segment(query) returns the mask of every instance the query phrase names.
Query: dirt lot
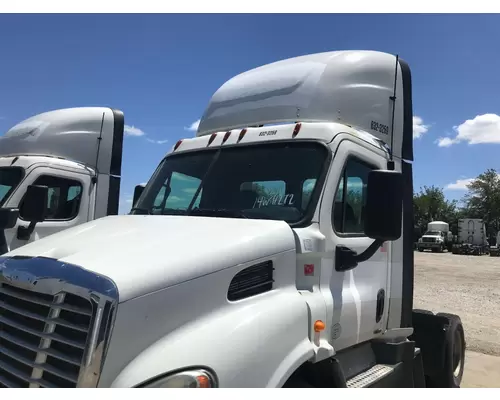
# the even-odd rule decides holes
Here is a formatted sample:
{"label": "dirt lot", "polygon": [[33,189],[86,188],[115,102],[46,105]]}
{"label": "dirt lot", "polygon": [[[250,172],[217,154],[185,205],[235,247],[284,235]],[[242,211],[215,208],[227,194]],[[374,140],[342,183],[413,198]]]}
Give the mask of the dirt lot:
{"label": "dirt lot", "polygon": [[414,308],[421,308],[437,312],[447,312],[456,314],[460,316],[464,325],[468,352],[463,387],[500,387],[500,258],[495,257],[454,255],[449,253],[423,253],[415,252],[415,293]]}

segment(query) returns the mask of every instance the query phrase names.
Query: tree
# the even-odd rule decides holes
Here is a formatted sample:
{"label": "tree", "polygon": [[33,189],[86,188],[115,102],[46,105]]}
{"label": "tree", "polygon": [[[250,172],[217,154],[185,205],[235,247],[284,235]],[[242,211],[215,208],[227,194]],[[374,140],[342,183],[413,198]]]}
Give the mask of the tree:
{"label": "tree", "polygon": [[489,235],[494,234],[500,230],[500,175],[495,169],[488,169],[467,185],[468,191],[463,200],[465,204],[465,214],[470,218],[482,218],[488,227]]}
{"label": "tree", "polygon": [[457,202],[447,200],[442,189],[435,186],[424,186],[419,193],[414,194],[413,202],[414,214],[414,224],[417,235],[426,232],[428,222],[435,221],[443,221],[448,223],[453,234],[457,234],[457,223],[458,215]]}

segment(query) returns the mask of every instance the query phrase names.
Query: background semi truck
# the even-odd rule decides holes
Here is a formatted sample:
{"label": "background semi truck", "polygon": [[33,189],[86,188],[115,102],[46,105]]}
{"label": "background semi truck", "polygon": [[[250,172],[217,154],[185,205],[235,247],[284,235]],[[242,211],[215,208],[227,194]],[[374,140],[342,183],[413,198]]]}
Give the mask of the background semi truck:
{"label": "background semi truck", "polygon": [[[338,51],[292,58],[260,67],[231,78],[213,95],[202,118],[196,137],[180,140],[160,164],[135,203],[130,215],[104,217],[60,232],[17,249],[0,258],[0,385],[7,387],[176,387],[199,388],[222,387],[459,387],[463,375],[465,347],[463,328],[459,316],[413,310],[412,101],[411,73],[407,63],[389,54],[369,51]],[[41,219],[39,203],[33,203],[28,211],[33,220]]]}
{"label": "background semi truck", "polygon": [[484,222],[482,219],[468,218],[458,219],[458,235],[457,242],[454,246],[453,252],[457,254],[480,255],[489,253],[489,244],[487,238],[486,227]]}
{"label": "background semi truck", "polygon": [[494,246],[490,246],[489,252],[491,257],[499,257],[500,255],[500,231],[499,231],[496,236],[495,244]]}
{"label": "background semi truck", "polygon": [[418,250],[422,252],[427,249],[431,249],[433,251],[443,252],[445,250],[451,250],[453,236],[449,228],[449,224],[445,222],[441,221],[433,221],[428,223],[427,230],[422,237],[418,240]]}
{"label": "background semi truck", "polygon": [[[13,127],[0,138],[0,207],[9,209],[14,208],[19,209],[18,218],[8,221],[14,225],[5,229],[5,237],[0,239],[0,254],[54,233],[106,215],[114,215],[118,213],[124,127],[124,116],[121,111],[102,107],[82,107],[56,110],[37,115],[21,122]],[[33,201],[44,201],[41,197],[46,197],[47,211],[44,220],[30,225],[24,205]],[[31,186],[46,186],[46,193],[27,189]]]}

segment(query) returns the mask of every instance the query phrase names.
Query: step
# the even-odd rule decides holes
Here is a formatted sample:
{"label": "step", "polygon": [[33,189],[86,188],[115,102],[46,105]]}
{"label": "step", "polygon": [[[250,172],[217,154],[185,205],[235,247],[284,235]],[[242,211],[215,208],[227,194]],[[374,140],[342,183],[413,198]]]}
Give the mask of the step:
{"label": "step", "polygon": [[383,364],[378,364],[365,371],[355,376],[347,381],[347,388],[362,388],[367,387],[382,379],[391,374],[394,370],[395,366]]}

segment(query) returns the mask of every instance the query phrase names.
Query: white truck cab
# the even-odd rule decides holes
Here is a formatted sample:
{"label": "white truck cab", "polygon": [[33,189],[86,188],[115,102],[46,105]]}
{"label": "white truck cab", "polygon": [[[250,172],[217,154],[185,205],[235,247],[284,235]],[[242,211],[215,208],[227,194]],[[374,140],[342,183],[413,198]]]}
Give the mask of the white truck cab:
{"label": "white truck cab", "polygon": [[427,226],[427,230],[424,234],[419,240],[417,246],[419,251],[422,252],[427,249],[431,249],[433,251],[444,252],[445,249],[451,250],[453,236],[449,228],[449,224],[445,222],[441,221],[430,221]]}
{"label": "white truck cab", "polygon": [[[122,111],[101,107],[82,107],[51,111],[34,116],[14,126],[0,138],[0,205],[5,213],[12,209],[19,209],[18,217],[10,220],[15,224],[5,229],[5,243],[3,243],[3,252],[14,249],[54,233],[104,216],[117,214],[121,174],[122,150],[124,127],[124,117]],[[43,220],[38,222],[29,228],[31,221],[27,217],[26,203],[30,201],[27,196],[29,186],[41,186],[46,188],[46,194],[37,191],[36,196],[46,197],[46,203],[40,198],[39,204],[45,208]]]}
{"label": "white truck cab", "polygon": [[0,343],[0,385],[7,387],[114,387],[203,388],[226,387],[459,387],[463,372],[465,345],[463,328],[458,316],[413,310],[412,117],[411,75],[408,65],[393,55],[369,51],[340,51],[298,57],[257,68],[228,80],[211,98],[195,138],[180,140],[163,160],[136,201],[130,215],[105,217],[61,232],[14,250],[0,258],[0,328],[7,333]]}

